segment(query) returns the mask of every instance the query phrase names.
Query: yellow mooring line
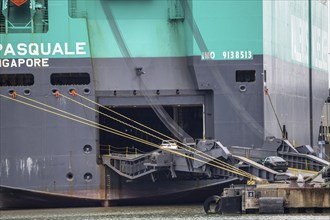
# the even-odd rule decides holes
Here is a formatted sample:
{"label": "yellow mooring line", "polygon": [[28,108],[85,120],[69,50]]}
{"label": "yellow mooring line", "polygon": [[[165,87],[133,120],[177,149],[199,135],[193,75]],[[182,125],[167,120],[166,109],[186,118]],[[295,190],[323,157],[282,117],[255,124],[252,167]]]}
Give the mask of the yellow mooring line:
{"label": "yellow mooring line", "polygon": [[[65,111],[48,105],[26,97],[19,95],[15,93],[15,96],[11,97],[3,96],[5,95],[0,94],[0,98],[1,97],[35,108],[49,113],[75,121],[79,123],[83,124],[99,129],[136,141],[170,152],[174,154],[178,155],[210,165],[238,175],[246,177],[251,179],[260,180],[260,178],[239,169],[233,166],[222,161],[220,162],[224,163],[223,166],[215,165],[213,161],[204,161],[176,151],[170,150],[172,149],[162,148],[158,145],[147,141],[119,131],[108,127],[87,119],[81,117]],[[69,115],[75,117],[75,118],[70,117],[66,115],[43,108],[16,99],[16,96],[24,98],[28,100],[39,104],[58,111]],[[201,157],[205,157],[197,154],[195,152],[191,152]],[[211,157],[211,159],[217,159],[212,157]],[[231,168],[234,167],[235,169]]]}

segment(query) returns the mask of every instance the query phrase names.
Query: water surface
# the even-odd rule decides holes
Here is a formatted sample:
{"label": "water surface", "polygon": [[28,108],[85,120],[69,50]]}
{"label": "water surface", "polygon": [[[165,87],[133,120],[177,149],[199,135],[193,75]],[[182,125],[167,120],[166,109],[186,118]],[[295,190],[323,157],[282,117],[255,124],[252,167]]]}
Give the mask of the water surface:
{"label": "water surface", "polygon": [[25,219],[34,220],[53,220],[57,219],[80,220],[96,220],[119,219],[169,219],[202,220],[330,220],[329,214],[296,214],[274,215],[219,215],[215,214],[211,215],[207,215],[204,213],[202,205],[190,205],[188,206],[148,206],[120,207],[98,208],[51,209],[31,210],[0,211],[0,219],[6,220],[4,219],[21,220]]}

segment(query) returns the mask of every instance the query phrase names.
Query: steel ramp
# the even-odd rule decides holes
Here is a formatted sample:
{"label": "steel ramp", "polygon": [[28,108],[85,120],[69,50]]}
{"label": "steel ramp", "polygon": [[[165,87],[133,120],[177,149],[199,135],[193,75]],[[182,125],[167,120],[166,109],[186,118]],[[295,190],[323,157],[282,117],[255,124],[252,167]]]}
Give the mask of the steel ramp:
{"label": "steel ramp", "polygon": [[115,154],[112,154],[108,155],[104,155],[102,156],[103,164],[107,166],[121,176],[123,176],[129,179],[136,179],[154,172],[158,170],[156,166],[149,166],[151,159],[151,154],[141,154],[133,155]]}
{"label": "steel ramp", "polygon": [[248,158],[236,155],[232,155],[234,159],[239,160],[238,167],[241,169],[251,174],[260,178],[265,179],[270,182],[289,179],[288,178],[292,175],[285,173],[280,173],[258,163]]}

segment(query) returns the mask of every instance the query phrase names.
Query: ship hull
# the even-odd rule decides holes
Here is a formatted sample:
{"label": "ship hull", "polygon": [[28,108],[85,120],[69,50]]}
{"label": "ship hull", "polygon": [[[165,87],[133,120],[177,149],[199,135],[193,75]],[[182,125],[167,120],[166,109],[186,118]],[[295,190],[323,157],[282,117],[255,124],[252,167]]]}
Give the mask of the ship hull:
{"label": "ship hull", "polygon": [[[312,1],[314,13],[321,16],[307,15],[308,2],[282,1],[142,1],[53,1],[39,0],[39,9],[33,12],[27,2],[19,9],[9,1],[3,1],[0,12],[0,156],[1,208],[43,207],[70,206],[94,206],[105,200],[115,204],[141,204],[149,200],[158,203],[169,201],[181,202],[194,201],[199,190],[198,195],[218,194],[227,179],[213,180],[174,180],[169,173],[167,181],[147,180],[130,180],[110,174],[107,165],[102,162],[102,155],[114,153],[147,153],[155,150],[154,146],[159,146],[164,138],[156,138],[110,119],[104,115],[112,114],[95,103],[117,110],[122,114],[174,139],[182,141],[184,137],[217,139],[225,146],[241,146],[259,151],[268,137],[282,138],[284,124],[287,131],[287,138],[298,146],[304,144],[317,145],[317,136],[323,103],[328,95],[328,70],[326,44],[327,29],[322,26],[327,19],[325,1]],[[100,125],[149,141],[152,145],[131,140],[99,128]],[[39,24],[34,27],[23,26],[15,17],[27,19],[27,24]],[[312,38],[308,32],[308,23],[313,17],[313,27]],[[63,111],[79,116],[74,119],[61,115]],[[254,158],[262,157],[260,153],[251,156],[247,150],[244,155]],[[270,155],[274,155],[276,150],[263,149]],[[38,14],[30,22],[29,18],[34,12]],[[6,26],[14,22],[18,28]],[[178,132],[179,127],[188,135]],[[81,96],[73,96],[73,90]],[[266,88],[269,95],[264,94]]]}
{"label": "ship hull", "polygon": [[25,188],[17,188],[5,186],[0,186],[0,209],[6,210],[7,209],[22,209],[45,208],[52,208],[75,207],[96,207],[102,205],[102,200],[85,198],[81,197],[71,196],[63,194],[49,193],[41,191],[24,189]]}
{"label": "ship hull", "polygon": [[[173,186],[169,185],[165,188],[160,189],[158,185],[154,184],[155,187],[149,184],[144,184],[146,194],[142,195],[140,193],[130,194],[135,191],[125,190],[111,190],[114,196],[109,199],[101,198],[88,198],[83,196],[73,195],[62,193],[47,192],[35,190],[31,190],[0,185],[0,210],[17,209],[55,208],[80,207],[94,207],[107,206],[130,205],[141,205],[164,204],[179,204],[198,203],[203,201],[209,196],[217,192],[220,193],[223,189],[231,184],[235,184],[241,182],[236,177],[231,179],[218,181],[206,181],[209,183],[204,183],[199,187],[193,187],[175,191]],[[94,192],[88,191],[88,194],[92,194],[96,195],[101,193],[106,194],[105,190],[99,190]],[[83,195],[84,191],[79,193]],[[141,184],[139,186],[139,187],[141,191]],[[180,185],[180,182],[175,183]]]}
{"label": "ship hull", "polygon": [[[172,201],[181,203],[203,201],[207,196],[218,193],[223,187],[210,187],[209,183],[195,180],[189,185],[171,180],[164,184],[160,182],[146,184],[142,181],[133,186],[118,176],[110,179],[118,184],[118,188],[114,188],[115,184],[111,183],[109,195],[104,193],[107,184],[106,169],[102,162],[97,160],[101,154],[109,154],[107,142],[115,146],[122,145],[125,152],[126,146],[133,147],[134,143],[121,139],[107,132],[97,131],[73,121],[43,112],[40,118],[40,111],[8,100],[1,99],[1,105],[8,109],[15,109],[15,113],[8,116],[7,112],[1,111],[1,124],[2,130],[1,141],[1,183],[18,189],[23,198],[18,200],[12,196],[12,190],[2,192],[2,198],[10,205],[4,204],[2,208],[28,208],[47,207],[100,206],[105,200],[112,204],[158,204],[167,203]],[[170,106],[175,110],[179,105],[194,106],[200,106],[195,112],[204,107],[206,113],[204,121],[196,126],[188,123],[190,118],[183,119],[183,125],[191,127],[202,127],[205,122],[206,137],[218,138],[226,145],[254,146],[261,147],[265,135],[265,125],[267,129],[267,134],[280,131],[276,124],[272,123],[270,127],[266,119],[274,118],[273,112],[269,110],[263,114],[264,106],[270,105],[263,93],[263,75],[257,75],[255,83],[235,83],[232,75],[223,74],[222,83],[226,83],[226,88],[219,88],[215,85],[218,79],[214,79],[215,74],[208,73],[214,67],[204,67],[198,57],[189,58],[158,58],[142,59],[146,63],[156,63],[162,66],[169,66],[175,62],[179,66],[187,65],[192,67],[195,79],[201,88],[194,88],[193,82],[179,90],[180,94],[176,94],[176,88],[171,86],[162,88],[157,98],[158,102],[165,106]],[[106,106],[116,106],[116,110],[121,108],[129,112],[125,115],[130,117],[141,108],[148,106],[146,99],[138,89],[136,95],[125,85],[120,83],[120,77],[114,75],[112,81],[121,87],[117,90],[114,84],[110,90],[104,83],[110,80],[104,75],[97,75],[97,79],[100,83],[94,89],[94,85],[56,86],[40,87],[39,93],[33,93],[28,97],[88,118],[94,122],[97,117],[99,122],[108,127],[115,127],[113,123],[106,120],[103,115],[90,112],[86,116],[86,111],[83,107],[62,98],[57,98],[50,93],[54,87],[66,95],[71,88],[76,89],[80,95],[84,90],[87,86],[92,93],[83,96]],[[225,72],[235,72],[237,65],[244,69],[256,68],[258,73],[263,71],[263,56],[255,56],[255,60],[245,61],[214,61],[215,68]],[[120,59],[93,60],[99,68],[109,68],[114,65],[120,73],[125,71],[124,60]],[[98,196],[84,196],[76,198],[69,197],[72,202],[57,203],[57,198],[65,200],[61,192],[69,192],[74,195],[84,195],[84,190],[91,191]],[[75,66],[80,62],[87,63],[85,59],[53,60],[57,67],[54,71],[64,66]],[[296,134],[305,134],[309,127],[307,119],[302,121],[303,126],[294,128]],[[154,126],[162,123],[159,119],[152,121],[152,116],[148,113],[145,122]],[[171,81],[166,80],[165,69],[160,71],[158,77],[168,85],[172,85]],[[294,112],[295,119],[307,118],[305,112]],[[292,97],[297,105],[309,106],[299,98]],[[211,87],[215,88],[213,92],[202,87],[205,82]],[[293,133],[291,128],[296,122],[289,122],[289,137]],[[92,182],[84,179],[85,174],[92,174]],[[139,150],[150,151],[155,148],[143,146]],[[204,193],[195,193],[199,187],[207,189]],[[84,152],[84,147],[90,145],[92,148],[91,152]],[[38,192],[50,191],[56,194],[33,193],[35,189]],[[298,143],[307,143],[306,134]],[[200,128],[194,137],[201,137],[202,133]],[[240,92],[240,85],[245,85],[246,91]],[[23,138],[18,138],[9,130],[13,130]],[[237,103],[231,100],[237,100],[242,105],[237,109]],[[276,114],[282,115],[287,111],[283,109]],[[158,192],[153,197],[148,194]],[[277,95],[270,90],[272,97]],[[17,93],[22,94],[23,87]],[[161,132],[166,132],[166,128],[162,128]],[[184,76],[188,79],[189,72]],[[189,198],[189,193],[195,196]],[[275,151],[268,154],[274,155]],[[255,157],[259,155],[249,155]],[[228,119],[232,120],[229,124]]]}

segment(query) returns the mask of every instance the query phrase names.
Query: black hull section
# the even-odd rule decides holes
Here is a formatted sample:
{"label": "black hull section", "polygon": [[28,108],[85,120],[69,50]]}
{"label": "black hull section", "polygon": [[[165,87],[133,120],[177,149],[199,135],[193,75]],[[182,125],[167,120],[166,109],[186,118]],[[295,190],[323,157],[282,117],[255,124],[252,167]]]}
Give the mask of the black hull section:
{"label": "black hull section", "polygon": [[205,199],[211,195],[217,194],[221,194],[224,188],[228,187],[232,184],[238,184],[243,182],[238,179],[233,177],[233,179],[223,180],[216,183],[194,188],[187,190],[181,190],[175,191],[171,186],[167,194],[160,194],[152,195],[152,191],[147,197],[146,195],[129,199],[110,199],[110,206],[113,205],[156,205],[154,204],[160,205],[187,204],[198,203],[202,203]]}
{"label": "black hull section", "polygon": [[4,186],[0,186],[0,210],[13,209],[28,209],[51,208],[89,207],[111,206],[128,205],[151,205],[155,204],[159,205],[172,204],[187,204],[203,202],[209,195],[218,194],[222,192],[223,188],[227,187],[231,184],[236,184],[240,182],[237,178],[219,182],[215,184],[184,191],[175,191],[171,188],[167,194],[153,194],[151,191],[149,196],[134,197],[130,199],[112,199],[108,200],[100,199],[95,199],[79,197],[61,194],[51,193],[15,188]]}
{"label": "black hull section", "polygon": [[86,198],[76,197],[60,194],[50,193],[39,191],[34,191],[16,188],[13,188],[4,186],[0,186],[0,209],[23,209],[46,208],[57,208],[88,207],[97,207],[102,205],[103,200],[92,199]]}

